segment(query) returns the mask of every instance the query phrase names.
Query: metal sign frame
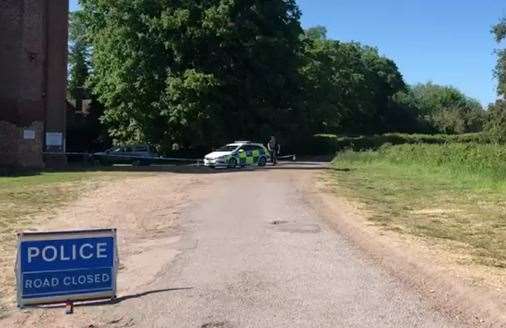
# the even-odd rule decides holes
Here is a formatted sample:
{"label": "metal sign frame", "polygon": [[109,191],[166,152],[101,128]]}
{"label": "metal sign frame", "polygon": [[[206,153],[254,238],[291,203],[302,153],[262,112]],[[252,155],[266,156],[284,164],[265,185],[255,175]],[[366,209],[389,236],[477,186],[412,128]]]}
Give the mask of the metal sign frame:
{"label": "metal sign frame", "polygon": [[[17,295],[17,303],[18,307],[22,308],[26,306],[35,305],[60,303],[78,301],[108,299],[115,300],[117,293],[117,272],[119,264],[117,237],[117,231],[114,227],[110,229],[93,229],[65,231],[37,232],[18,232],[16,264],[15,265]],[[111,283],[112,287],[111,290],[92,292],[70,294],[53,296],[45,296],[30,298],[23,298],[23,280],[21,268],[21,243],[27,241],[44,241],[89,238],[99,238],[102,237],[112,237],[113,243],[113,254],[111,274]]]}

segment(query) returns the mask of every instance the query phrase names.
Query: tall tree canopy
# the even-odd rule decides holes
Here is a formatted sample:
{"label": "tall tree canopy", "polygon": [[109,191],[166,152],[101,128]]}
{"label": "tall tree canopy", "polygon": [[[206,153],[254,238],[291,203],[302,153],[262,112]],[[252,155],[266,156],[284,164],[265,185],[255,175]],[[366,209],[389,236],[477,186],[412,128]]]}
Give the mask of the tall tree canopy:
{"label": "tall tree canopy", "polygon": [[[495,73],[498,80],[498,94],[501,96],[506,97],[506,49],[502,48],[497,50],[498,58]],[[504,17],[498,24],[493,27],[492,32],[494,35],[497,42],[499,43],[506,40],[506,17]]]}
{"label": "tall tree canopy", "polygon": [[307,30],[305,34],[305,63],[300,71],[306,82],[306,88],[305,99],[311,124],[313,130],[338,133],[349,132],[380,132],[387,118],[392,96],[405,88],[403,78],[394,62],[389,59],[379,55],[377,49],[354,43],[342,43],[338,41],[327,39],[325,27],[316,27]]}
{"label": "tall tree canopy", "polygon": [[[498,81],[498,86],[497,90],[499,98],[496,103],[489,106],[489,113],[490,111],[489,119],[487,123],[487,130],[496,141],[505,142],[506,140],[506,64],[506,48],[496,50],[498,57],[495,72],[496,77]],[[492,28],[492,32],[497,42],[500,43],[506,40],[506,16],[499,23]]]}
{"label": "tall tree canopy", "polygon": [[421,122],[421,126],[426,126],[427,132],[450,133],[461,133],[481,131],[483,126],[486,114],[481,105],[477,100],[468,97],[454,87],[437,85],[429,82],[425,84],[418,84],[410,87],[408,91],[397,94],[395,98],[396,102],[408,110],[412,111],[418,118]]}
{"label": "tall tree canopy", "polygon": [[89,63],[90,53],[89,44],[86,38],[86,28],[83,21],[82,13],[78,11],[70,13],[69,32],[69,39],[70,43],[69,48],[69,62],[70,66],[68,90],[72,98],[75,99],[82,98],[82,91],[89,75]]}
{"label": "tall tree canopy", "polygon": [[506,100],[502,99],[498,99],[495,103],[490,105],[488,110],[489,116],[486,126],[488,132],[494,141],[503,143],[506,142]]}
{"label": "tall tree canopy", "polygon": [[[67,147],[69,151],[90,151],[102,149],[110,144],[108,134],[100,122],[100,118],[103,114],[104,108],[89,91],[87,87],[88,80],[92,67],[90,62],[91,50],[92,48],[87,34],[87,27],[85,23],[86,18],[81,11],[71,12],[69,19],[69,65],[70,63],[68,90],[71,102],[75,101],[76,107],[76,112],[68,112],[66,117],[67,123]],[[83,100],[88,100],[88,104],[85,115],[81,114]]]}
{"label": "tall tree canopy", "polygon": [[95,92],[107,108],[104,118],[113,137],[121,141],[140,139],[159,145],[166,145],[176,142],[186,144],[219,143],[229,138],[258,137],[274,131],[287,133],[296,128],[302,114],[297,103],[300,84],[297,72],[301,42],[299,37],[302,32],[299,22],[300,14],[294,0],[214,0],[204,1],[182,0],[118,0],[82,0],[83,13],[86,17],[88,33],[93,45],[93,69],[91,81]]}
{"label": "tall tree canopy", "polygon": [[[90,74],[89,82],[94,94],[106,109],[102,121],[108,126],[110,135],[118,142],[143,141],[168,149],[175,142],[185,147],[215,145],[238,138],[263,139],[274,133],[292,144],[314,133],[377,133],[389,131],[418,132],[428,126],[434,131],[458,133],[478,129],[479,105],[453,89],[431,85],[408,88],[395,63],[379,53],[377,49],[357,43],[346,43],[328,39],[324,27],[319,26],[303,31],[300,25],[300,12],[294,0],[156,0],[81,0],[82,10],[75,31],[85,31],[83,39],[90,42],[91,56],[89,73],[80,68],[78,54],[89,55],[76,48],[71,81],[82,84],[81,76]],[[498,41],[505,36],[500,27],[496,27]]]}

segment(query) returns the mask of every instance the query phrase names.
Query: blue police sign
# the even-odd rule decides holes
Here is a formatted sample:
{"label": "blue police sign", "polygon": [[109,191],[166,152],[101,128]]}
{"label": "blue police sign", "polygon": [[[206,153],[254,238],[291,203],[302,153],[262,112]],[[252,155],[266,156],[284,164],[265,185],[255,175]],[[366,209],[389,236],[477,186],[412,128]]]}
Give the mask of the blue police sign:
{"label": "blue police sign", "polygon": [[53,303],[69,301],[109,298],[114,298],[116,293],[117,254],[116,229],[98,229],[92,230],[53,232],[26,232],[18,234],[18,253],[16,266],[18,306]]}

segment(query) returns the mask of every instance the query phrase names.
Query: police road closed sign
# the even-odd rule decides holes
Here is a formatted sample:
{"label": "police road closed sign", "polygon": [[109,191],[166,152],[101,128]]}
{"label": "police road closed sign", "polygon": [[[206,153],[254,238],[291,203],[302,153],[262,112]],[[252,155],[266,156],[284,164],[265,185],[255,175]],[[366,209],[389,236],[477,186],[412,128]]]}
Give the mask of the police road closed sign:
{"label": "police road closed sign", "polygon": [[16,269],[18,306],[54,303],[69,301],[114,298],[116,293],[117,253],[115,229],[97,229],[93,230],[55,232],[26,232],[18,234],[18,251]]}

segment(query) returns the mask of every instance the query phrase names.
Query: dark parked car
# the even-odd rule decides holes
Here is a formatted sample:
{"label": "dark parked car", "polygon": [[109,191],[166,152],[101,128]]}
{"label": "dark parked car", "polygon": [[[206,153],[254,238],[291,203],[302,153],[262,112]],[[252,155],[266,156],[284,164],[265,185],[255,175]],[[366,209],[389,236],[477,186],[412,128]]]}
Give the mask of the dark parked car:
{"label": "dark parked car", "polygon": [[150,145],[128,145],[126,146],[116,146],[102,152],[97,152],[92,155],[92,160],[96,163],[103,165],[121,164],[144,165],[149,165],[155,161],[159,156]]}

